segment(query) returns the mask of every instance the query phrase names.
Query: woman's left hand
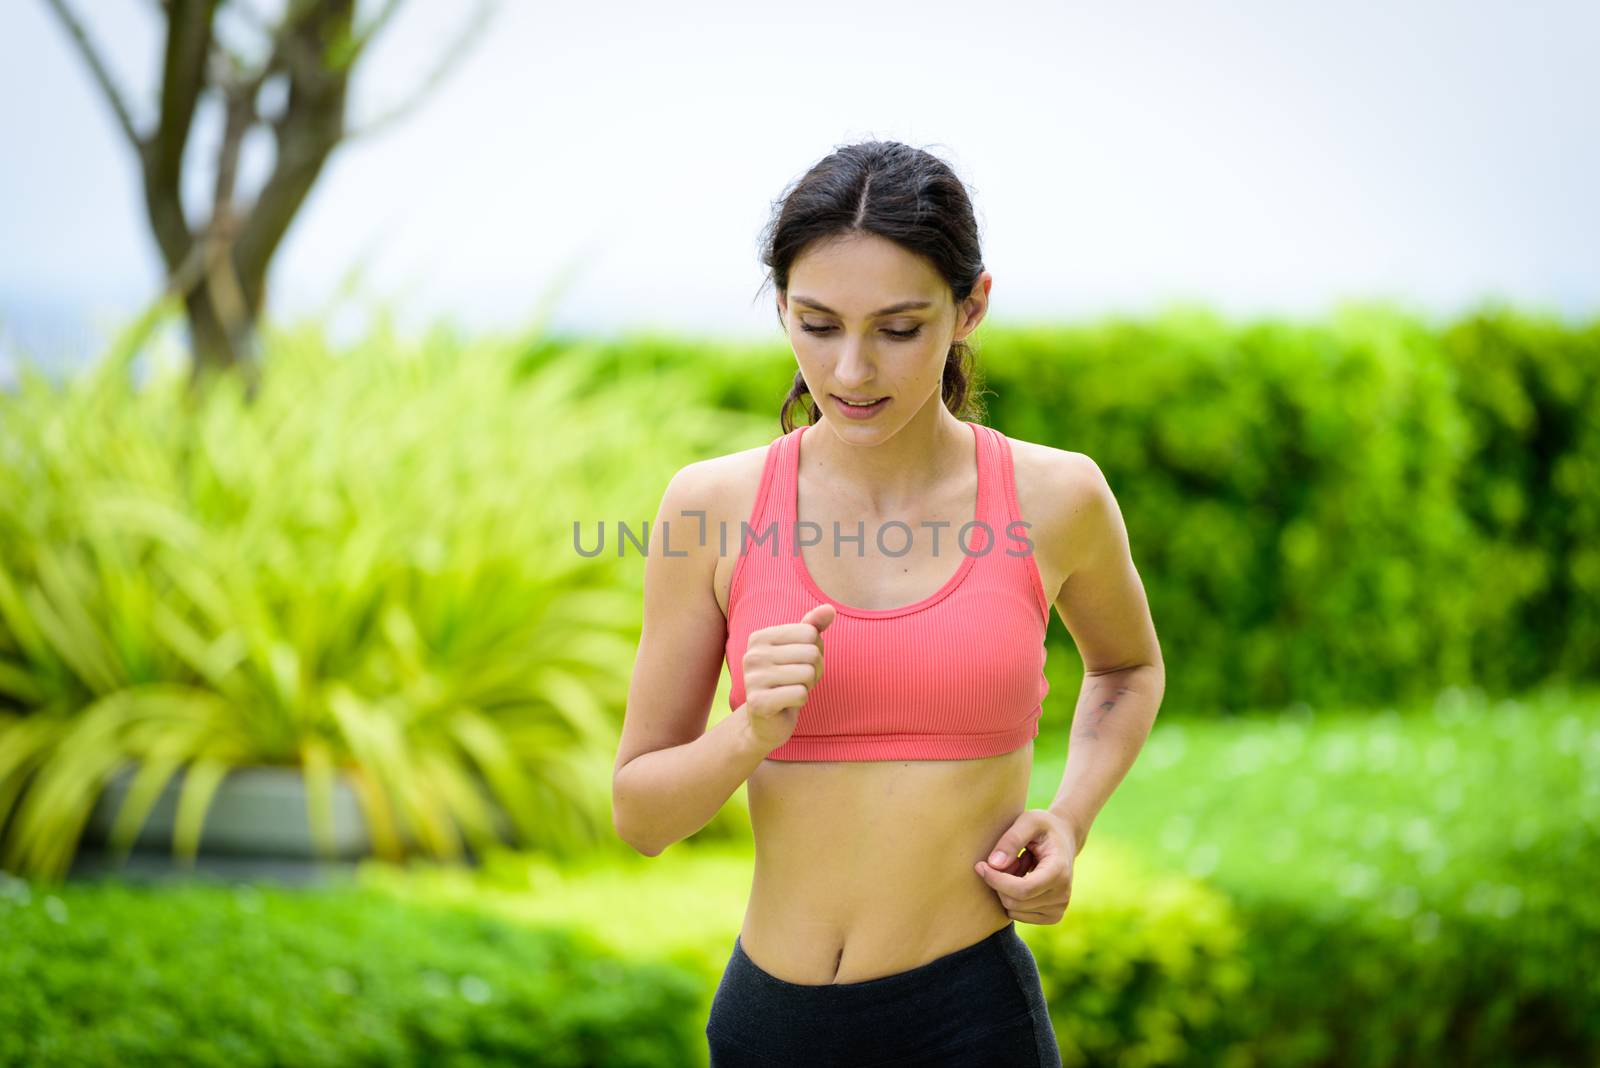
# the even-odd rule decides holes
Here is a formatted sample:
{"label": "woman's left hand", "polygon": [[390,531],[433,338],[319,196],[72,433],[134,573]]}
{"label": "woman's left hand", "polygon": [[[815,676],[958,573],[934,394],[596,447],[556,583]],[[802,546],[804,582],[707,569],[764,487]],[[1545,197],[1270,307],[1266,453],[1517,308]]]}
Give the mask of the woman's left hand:
{"label": "woman's left hand", "polygon": [[978,860],[974,869],[996,893],[1012,919],[1035,924],[1055,924],[1061,920],[1070,898],[1077,843],[1075,833],[1066,821],[1048,809],[1031,809],[1022,813],[998,840],[989,860]]}

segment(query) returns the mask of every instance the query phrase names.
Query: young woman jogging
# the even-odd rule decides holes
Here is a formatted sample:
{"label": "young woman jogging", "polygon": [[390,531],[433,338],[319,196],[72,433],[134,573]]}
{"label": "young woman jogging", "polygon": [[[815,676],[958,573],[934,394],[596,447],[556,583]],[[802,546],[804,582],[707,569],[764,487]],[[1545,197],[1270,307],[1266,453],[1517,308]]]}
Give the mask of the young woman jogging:
{"label": "young woman jogging", "polygon": [[[969,337],[986,314],[992,280],[981,259],[973,208],[962,181],[936,156],[896,142],[871,142],[840,148],[813,166],[780,200],[764,237],[764,258],[799,369],[771,444],[685,465],[665,488],[646,559],[644,622],[614,775],[614,822],[620,837],[651,857],[701,828],[745,781],[756,847],[751,897],[705,1025],[713,1068],[753,1065],[1060,1065],[1061,1059],[1036,964],[1015,923],[1058,924],[1070,900],[1073,864],[1093,820],[1143,747],[1165,688],[1160,648],[1117,503],[1098,466],[1085,454],[1014,440],[975,420]],[[1064,780],[1048,808],[1025,808],[1046,680],[1044,640],[1053,604],[1085,661]],[[710,705],[724,663],[732,676],[731,714],[707,731]]]}

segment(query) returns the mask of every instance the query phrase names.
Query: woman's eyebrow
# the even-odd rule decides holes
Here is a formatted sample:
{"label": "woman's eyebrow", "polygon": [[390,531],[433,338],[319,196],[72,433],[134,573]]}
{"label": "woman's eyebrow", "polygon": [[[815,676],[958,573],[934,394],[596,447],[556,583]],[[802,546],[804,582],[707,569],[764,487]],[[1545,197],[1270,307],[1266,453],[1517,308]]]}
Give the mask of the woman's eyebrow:
{"label": "woman's eyebrow", "polygon": [[[871,314],[868,318],[885,316],[904,311],[924,309],[932,306],[933,302],[928,300],[909,300],[888,306]],[[806,296],[797,295],[791,298],[795,302],[829,314],[838,315],[834,310],[819,302]]]}

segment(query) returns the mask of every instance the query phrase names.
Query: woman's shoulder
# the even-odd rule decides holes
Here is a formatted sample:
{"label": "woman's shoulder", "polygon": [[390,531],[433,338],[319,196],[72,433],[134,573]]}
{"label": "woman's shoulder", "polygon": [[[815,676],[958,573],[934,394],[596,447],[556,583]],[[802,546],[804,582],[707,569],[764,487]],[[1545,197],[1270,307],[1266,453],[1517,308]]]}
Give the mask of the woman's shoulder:
{"label": "woman's shoulder", "polygon": [[1095,460],[1085,453],[1003,435],[1010,446],[1019,496],[1025,493],[1057,500],[1098,492],[1104,476]]}
{"label": "woman's shoulder", "polygon": [[752,479],[759,482],[769,450],[777,441],[772,442],[688,462],[678,469],[672,478],[700,496],[702,500],[747,488],[753,491]]}
{"label": "woman's shoulder", "polygon": [[1071,570],[1073,551],[1084,535],[1084,525],[1103,512],[1111,494],[1101,468],[1091,456],[1081,452],[1009,437],[1020,518],[1028,523],[1031,537],[1040,548],[1044,561],[1066,573]]}
{"label": "woman's shoulder", "polygon": [[663,501],[663,509],[679,513],[703,513],[706,524],[714,529],[718,522],[735,522],[749,515],[754,506],[769,449],[775,445],[777,438],[772,442],[688,462],[676,471],[669,482]]}

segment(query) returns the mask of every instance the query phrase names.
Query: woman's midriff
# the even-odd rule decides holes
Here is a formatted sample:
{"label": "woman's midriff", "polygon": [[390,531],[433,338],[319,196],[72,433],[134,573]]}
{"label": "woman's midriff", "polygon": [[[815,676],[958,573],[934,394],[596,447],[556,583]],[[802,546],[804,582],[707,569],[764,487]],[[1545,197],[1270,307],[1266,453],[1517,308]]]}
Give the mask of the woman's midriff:
{"label": "woman's midriff", "polygon": [[740,934],[741,947],[755,964],[781,980],[808,985],[857,982],[906,971],[979,941],[1006,926],[1012,918],[974,868],[1025,807],[1033,754],[1032,741],[1012,752],[988,758],[937,761],[804,762],[763,761],[747,780],[756,856],[751,895]]}

